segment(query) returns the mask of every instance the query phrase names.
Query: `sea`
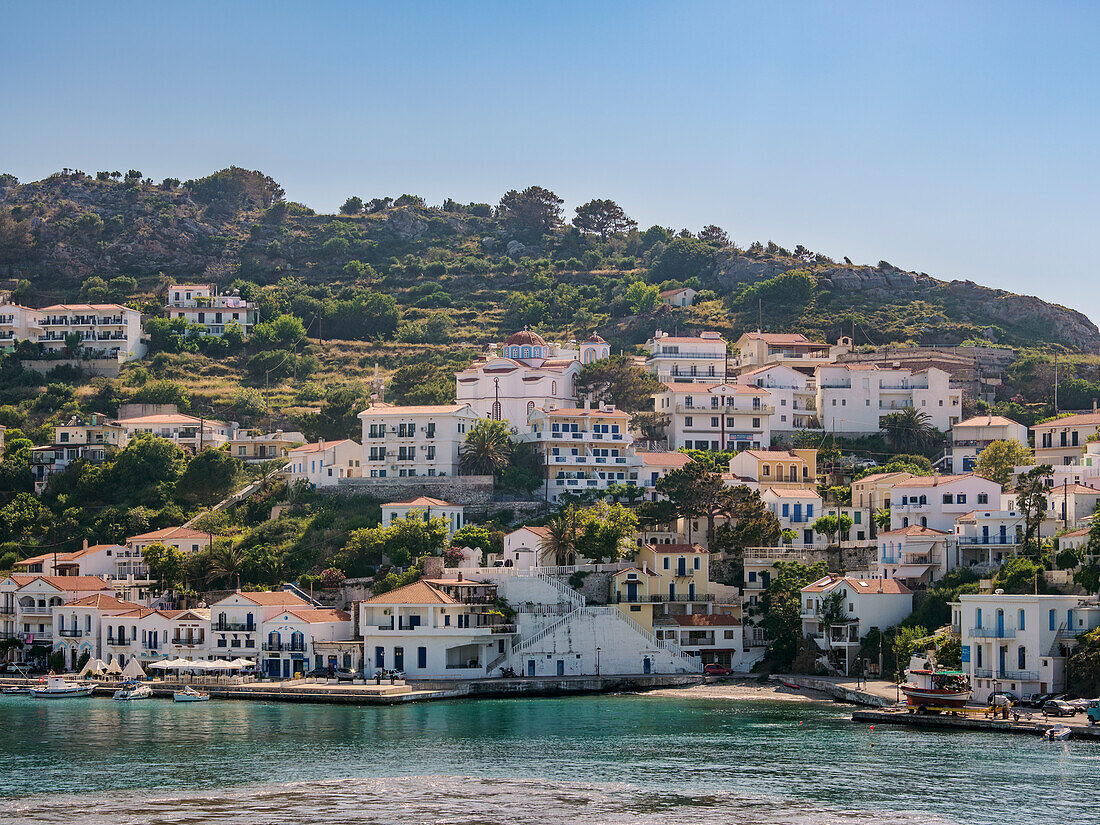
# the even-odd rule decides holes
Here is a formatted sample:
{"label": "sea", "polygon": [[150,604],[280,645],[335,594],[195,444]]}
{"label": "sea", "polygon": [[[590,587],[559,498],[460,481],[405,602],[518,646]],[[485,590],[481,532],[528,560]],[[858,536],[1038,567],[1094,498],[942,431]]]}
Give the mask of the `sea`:
{"label": "sea", "polygon": [[105,698],[47,701],[0,695],[0,823],[64,823],[68,825],[264,825],[268,823],[438,823],[448,825],[523,825],[538,823],[742,823],[746,825],[818,825],[822,823],[958,823],[968,825],[1046,825],[1100,821],[1100,743],[1043,741],[1036,737],[867,725],[850,721],[850,707],[821,702],[697,699],[657,694],[428,702],[395,706],[320,705],[231,701],[179,704],[160,699],[124,703]]}

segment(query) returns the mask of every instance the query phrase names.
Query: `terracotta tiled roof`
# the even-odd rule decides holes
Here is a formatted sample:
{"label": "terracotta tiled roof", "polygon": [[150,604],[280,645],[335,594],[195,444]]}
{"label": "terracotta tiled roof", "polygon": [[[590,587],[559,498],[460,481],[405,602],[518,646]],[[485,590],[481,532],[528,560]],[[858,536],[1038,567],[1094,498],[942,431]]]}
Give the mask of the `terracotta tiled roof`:
{"label": "terracotta tiled roof", "polygon": [[907,480],[916,477],[907,472],[902,471],[900,472],[892,472],[872,474],[853,481],[853,485],[868,482],[876,482],[882,480],[888,479]]}
{"label": "terracotta tiled roof", "polygon": [[1064,427],[1087,426],[1100,426],[1100,413],[1084,413],[1065,417],[1046,422],[1033,425],[1031,429],[1055,429]]}
{"label": "terracotta tiled roof", "polygon": [[768,451],[758,450],[746,450],[739,454],[748,455],[758,460],[772,461],[776,460],[787,461],[806,461],[803,457],[789,451],[781,450]]}
{"label": "terracotta tiled roof", "polygon": [[841,584],[845,584],[852,590],[862,595],[869,595],[882,594],[886,595],[909,594],[913,592],[903,584],[894,579],[858,579],[850,577],[828,576],[804,588],[800,592],[825,592],[833,589]]}
{"label": "terracotta tiled roof", "polygon": [[820,500],[820,496],[815,489],[807,488],[791,488],[765,487],[761,492],[762,494],[766,492],[776,497],[783,498],[811,498]]}
{"label": "terracotta tiled roof", "polygon": [[176,539],[210,539],[212,534],[190,528],[178,526],[165,528],[131,537],[126,540],[130,542],[162,541]]}
{"label": "terracotta tiled roof", "polygon": [[381,604],[457,604],[458,601],[440,590],[423,581],[418,581],[410,584],[376,596],[366,600],[366,603]]}
{"label": "terracotta tiled roof", "polygon": [[709,550],[696,543],[689,544],[650,544],[644,545],[655,553],[670,554],[708,554]]}
{"label": "terracotta tiled roof", "polygon": [[470,405],[466,403],[461,404],[441,405],[428,405],[396,406],[385,404],[372,406],[357,415],[361,418],[368,417],[418,415],[448,415],[467,409]]}
{"label": "terracotta tiled roof", "polygon": [[1010,426],[1022,426],[1005,416],[994,416],[975,416],[955,424],[952,429],[961,427]]}
{"label": "terracotta tiled roof", "polygon": [[904,536],[935,537],[949,536],[950,533],[919,525],[909,525],[909,526],[889,531],[881,532],[879,536]]}
{"label": "terracotta tiled roof", "polygon": [[443,500],[425,496],[421,496],[414,499],[406,501],[383,503],[381,507],[460,507],[463,505],[456,505]]}
{"label": "terracotta tiled roof", "polygon": [[545,347],[549,344],[537,333],[526,329],[513,334],[504,342],[504,346],[517,345],[532,345]]}
{"label": "terracotta tiled roof", "polygon": [[[32,575],[26,577],[28,581],[19,586],[23,587],[37,579],[45,581],[60,590],[72,592],[107,591],[113,591],[112,586],[105,580],[97,576],[58,576]],[[16,575],[10,578],[17,579]]]}
{"label": "terracotta tiled roof", "polygon": [[141,608],[138,604],[123,600],[111,595],[98,593],[93,595],[74,600],[66,603],[65,606],[70,607],[80,606],[81,607],[93,607],[100,610],[113,610],[126,611]]}
{"label": "terracotta tiled roof", "polygon": [[644,466],[659,466],[684,467],[692,461],[691,457],[681,452],[653,452],[651,453],[638,453],[641,457]]}
{"label": "terracotta tiled roof", "polygon": [[550,536],[550,531],[547,527],[528,525],[518,528],[513,533],[519,530],[526,530],[542,538],[546,538]]}
{"label": "terracotta tiled roof", "polygon": [[954,483],[969,478],[975,477],[975,473],[969,473],[965,474],[932,476],[916,476],[895,486],[904,488],[919,487],[931,487]]}
{"label": "terracotta tiled roof", "polygon": [[307,623],[325,623],[350,621],[350,614],[344,611],[325,608],[286,608],[270,610],[265,613],[265,622],[277,616],[285,614],[291,615]]}
{"label": "terracotta tiled roof", "polygon": [[310,453],[319,452],[335,446],[347,443],[356,443],[349,439],[344,439],[333,441],[327,441],[322,444],[318,442],[310,444],[305,444],[291,450],[290,454]]}

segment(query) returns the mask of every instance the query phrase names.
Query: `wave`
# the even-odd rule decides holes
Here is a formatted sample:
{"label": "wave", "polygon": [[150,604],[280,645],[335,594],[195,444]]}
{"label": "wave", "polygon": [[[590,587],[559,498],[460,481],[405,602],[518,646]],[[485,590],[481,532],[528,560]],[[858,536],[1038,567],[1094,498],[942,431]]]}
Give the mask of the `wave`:
{"label": "wave", "polygon": [[623,784],[450,776],[417,776],[386,778],[353,778],[246,786],[215,792],[128,792],[89,796],[38,795],[0,802],[0,822],[126,825],[266,825],[270,823],[401,823],[405,825],[538,825],[549,823],[583,823],[587,825],[678,824],[695,819],[739,825],[819,825],[823,823],[874,823],[878,825],[931,825],[948,822],[922,813],[848,810],[804,800],[781,800],[724,792],[700,794]]}

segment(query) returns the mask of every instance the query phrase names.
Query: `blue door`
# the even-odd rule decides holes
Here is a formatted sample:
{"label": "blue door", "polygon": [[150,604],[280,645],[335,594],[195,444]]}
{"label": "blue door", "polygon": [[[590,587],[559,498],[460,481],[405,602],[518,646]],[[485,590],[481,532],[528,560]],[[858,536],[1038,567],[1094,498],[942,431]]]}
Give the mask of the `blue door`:
{"label": "blue door", "polygon": [[1072,630],[1074,626],[1074,621],[1073,610],[1069,609],[1067,612],[1067,630]]}
{"label": "blue door", "polygon": [[1003,610],[998,610],[996,615],[997,625],[997,634],[999,638],[1004,638],[1004,615]]}
{"label": "blue door", "polygon": [[375,668],[380,670],[385,668],[384,659],[385,659],[384,654],[385,652],[384,647],[379,646],[375,648]]}
{"label": "blue door", "polygon": [[535,660],[529,659],[527,665],[527,674],[530,678],[535,676]]}
{"label": "blue door", "polygon": [[643,674],[650,674],[652,665],[651,664],[651,660],[648,656],[643,659]]}
{"label": "blue door", "polygon": [[266,661],[266,671],[271,678],[278,678],[280,674],[280,659],[270,659]]}
{"label": "blue door", "polygon": [[556,665],[556,672],[557,676],[564,676],[564,660],[557,660]]}
{"label": "blue door", "polygon": [[288,659],[283,659],[282,664],[283,678],[288,679],[291,677],[291,670],[292,662]]}
{"label": "blue door", "polygon": [[1007,647],[1002,645],[999,649],[999,673],[1004,674],[1007,669],[1006,663],[1007,657]]}

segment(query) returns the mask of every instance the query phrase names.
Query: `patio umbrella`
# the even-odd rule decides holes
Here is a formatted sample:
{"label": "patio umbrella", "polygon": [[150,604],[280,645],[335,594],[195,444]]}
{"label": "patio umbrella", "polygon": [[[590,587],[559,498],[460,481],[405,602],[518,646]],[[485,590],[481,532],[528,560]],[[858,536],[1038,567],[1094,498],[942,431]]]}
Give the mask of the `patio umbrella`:
{"label": "patio umbrella", "polygon": [[106,670],[106,674],[113,674],[117,675],[122,673],[122,669],[114,659],[107,665]]}
{"label": "patio umbrella", "polygon": [[90,673],[94,674],[98,674],[106,670],[106,664],[101,659],[95,658],[88,661],[78,676],[84,676]]}
{"label": "patio umbrella", "polygon": [[178,669],[190,667],[193,662],[182,658],[178,658],[173,660],[168,661],[166,665],[167,669]]}
{"label": "patio umbrella", "polygon": [[164,670],[169,669],[170,665],[170,661],[166,660],[159,660],[151,663],[147,666],[151,669]]}
{"label": "patio umbrella", "polygon": [[238,658],[233,660],[229,663],[234,669],[237,669],[245,667],[254,666],[254,661],[242,658]]}
{"label": "patio umbrella", "polygon": [[148,677],[137,658],[132,658],[122,671],[121,676],[133,679],[143,679]]}

